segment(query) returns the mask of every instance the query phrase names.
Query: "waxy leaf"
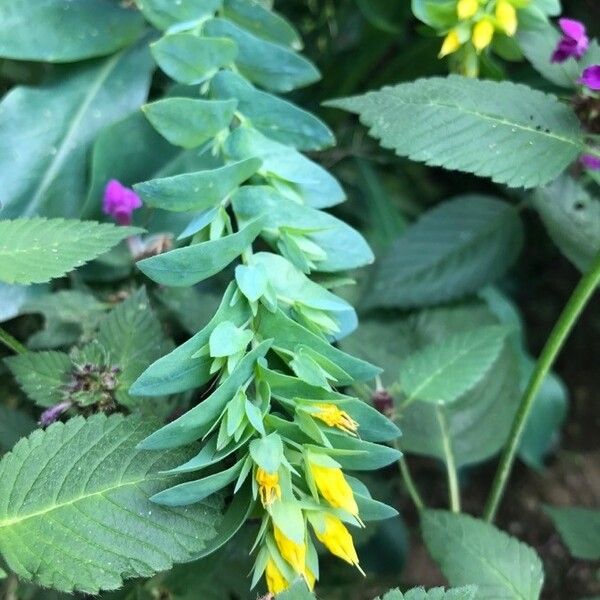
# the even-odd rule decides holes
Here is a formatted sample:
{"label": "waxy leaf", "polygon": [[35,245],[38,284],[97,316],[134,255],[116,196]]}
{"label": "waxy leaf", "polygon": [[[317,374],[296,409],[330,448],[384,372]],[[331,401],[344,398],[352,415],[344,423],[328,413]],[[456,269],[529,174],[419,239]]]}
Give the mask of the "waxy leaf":
{"label": "waxy leaf", "polygon": [[580,507],[557,507],[545,506],[544,510],[550,517],[572,555],[582,560],[595,561],[600,560],[600,510],[596,509]]}
{"label": "waxy leaf", "polygon": [[205,99],[179,98],[168,98],[151,103],[142,107],[146,116],[159,133],[165,137],[172,144],[186,148],[194,148],[211,139],[222,130],[229,126],[238,103],[234,100],[218,101]]}
{"label": "waxy leaf", "polygon": [[158,473],[173,466],[185,456],[186,452],[165,452],[159,456],[137,450],[135,445],[153,429],[153,423],[138,417],[96,415],[87,420],[77,417],[64,424],[58,422],[45,431],[40,430],[20,442],[0,461],[0,551],[9,565],[20,577],[65,592],[80,591],[95,595],[102,589],[118,589],[125,577],[148,577],[172,567],[173,563],[189,561],[204,549],[207,541],[214,537],[221,518],[219,500],[214,498],[183,510],[166,509],[150,503],[149,498],[174,480]]}
{"label": "waxy leaf", "polygon": [[360,114],[361,122],[370,128],[370,134],[380,140],[383,146],[394,150],[400,155],[432,165],[473,173],[513,187],[530,188],[546,184],[558,177],[584,150],[584,136],[574,112],[555,97],[524,86],[506,81],[502,82],[485,81],[452,75],[446,78],[431,78],[387,88],[361,96],[333,101],[327,104]]}
{"label": "waxy leaf", "polygon": [[164,30],[174,25],[184,23],[188,23],[191,27],[202,18],[212,14],[223,5],[223,0],[136,0],[137,5],[147,19],[156,27]]}

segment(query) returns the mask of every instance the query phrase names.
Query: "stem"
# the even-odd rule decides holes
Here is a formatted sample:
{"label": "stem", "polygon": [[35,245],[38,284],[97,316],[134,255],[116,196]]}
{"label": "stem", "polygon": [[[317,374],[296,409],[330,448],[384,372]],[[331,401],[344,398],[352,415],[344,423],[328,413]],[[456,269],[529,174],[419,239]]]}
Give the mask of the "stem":
{"label": "stem", "polygon": [[600,252],[595,258],[590,270],[581,280],[575,289],[553,329],[540,355],[523,396],[510,433],[508,442],[503,453],[484,512],[485,521],[492,522],[495,517],[507,484],[521,439],[537,393],[583,309],[600,283]]}
{"label": "stem", "polygon": [[0,342],[17,354],[22,354],[28,352],[27,348],[11,335],[7,332],[4,329],[0,328]]}
{"label": "stem", "polygon": [[[420,513],[425,507],[425,505],[413,479],[404,455],[402,455],[398,462],[402,477],[407,490],[415,506]],[[397,441],[395,445],[399,450]]]}
{"label": "stem", "polygon": [[458,514],[461,510],[460,490],[456,465],[449,435],[447,423],[445,415],[439,407],[435,411],[442,435],[442,439],[445,457],[445,461],[447,473],[449,492],[449,500],[451,511]]}

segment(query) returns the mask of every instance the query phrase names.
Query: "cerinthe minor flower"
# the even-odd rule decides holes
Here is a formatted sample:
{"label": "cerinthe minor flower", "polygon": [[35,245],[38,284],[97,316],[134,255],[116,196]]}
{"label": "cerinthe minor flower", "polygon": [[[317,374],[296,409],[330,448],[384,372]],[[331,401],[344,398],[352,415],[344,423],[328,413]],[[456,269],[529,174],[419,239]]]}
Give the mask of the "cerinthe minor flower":
{"label": "cerinthe minor flower", "polygon": [[491,44],[494,34],[494,26],[491,20],[487,18],[481,20],[474,26],[472,34],[472,43],[479,54],[481,52]]}
{"label": "cerinthe minor flower", "polygon": [[461,47],[461,43],[460,38],[457,31],[453,29],[446,36],[443,42],[442,46],[438,55],[439,58],[442,58],[455,52]]}
{"label": "cerinthe minor flower", "polygon": [[562,35],[552,55],[551,59],[553,63],[561,63],[572,57],[578,60],[587,52],[589,45],[589,41],[584,24],[574,19],[563,18],[559,20],[559,25],[562,31]]}
{"label": "cerinthe minor flower", "polygon": [[600,91],[600,64],[588,67],[584,70],[578,82],[581,83],[590,89],[594,91]]}
{"label": "cerinthe minor flower", "polygon": [[132,221],[132,216],[134,211],[142,206],[142,202],[139,196],[131,189],[124,186],[117,180],[113,179],[108,182],[105,188],[103,202],[103,212],[108,215],[112,216],[120,225],[130,225]]}
{"label": "cerinthe minor flower", "polygon": [[279,569],[274,560],[270,557],[267,562],[265,573],[265,577],[268,589],[271,594],[278,594],[284,591],[289,587],[289,583]]}
{"label": "cerinthe minor flower", "polygon": [[498,26],[509,36],[514,36],[517,30],[518,25],[517,12],[513,5],[507,0],[498,0],[496,5],[495,14]]}
{"label": "cerinthe minor flower", "polygon": [[310,470],[316,486],[322,497],[333,507],[342,509],[357,517],[359,511],[351,488],[344,476],[341,469],[336,467],[326,467],[310,462]]}
{"label": "cerinthe minor flower", "polygon": [[477,12],[479,8],[479,0],[460,0],[457,4],[457,15],[460,20],[465,20],[469,19],[474,16]]}
{"label": "cerinthe minor flower", "polygon": [[259,493],[263,506],[266,507],[272,504],[276,500],[281,498],[281,489],[279,483],[279,477],[277,472],[269,473],[258,466],[255,477],[259,487]]}
{"label": "cerinthe minor flower", "polygon": [[336,405],[329,403],[318,403],[313,406],[318,409],[316,412],[312,413],[314,417],[326,423],[328,426],[337,428],[349,434],[354,435],[358,429],[359,424],[344,411],[340,410]]}
{"label": "cerinthe minor flower", "polygon": [[325,515],[324,520],[324,531],[315,530],[316,536],[331,553],[361,570],[358,557],[355,549],[352,537],[350,533],[340,519],[330,515]]}
{"label": "cerinthe minor flower", "polygon": [[306,544],[302,543],[298,543],[287,537],[275,524],[274,526],[273,533],[276,544],[283,558],[291,565],[295,572],[301,575],[305,573],[306,553]]}

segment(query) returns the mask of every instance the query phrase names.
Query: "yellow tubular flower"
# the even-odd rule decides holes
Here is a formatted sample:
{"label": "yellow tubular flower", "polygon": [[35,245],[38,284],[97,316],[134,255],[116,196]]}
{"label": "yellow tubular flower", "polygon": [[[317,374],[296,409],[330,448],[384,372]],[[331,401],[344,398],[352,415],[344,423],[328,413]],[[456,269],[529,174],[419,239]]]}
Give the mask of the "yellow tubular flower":
{"label": "yellow tubular flower", "polygon": [[437,58],[442,58],[457,51],[461,47],[461,42],[458,34],[456,30],[451,30],[445,38]]}
{"label": "yellow tubular flower", "polygon": [[276,594],[286,590],[290,585],[283,575],[272,558],[269,558],[266,566],[265,577],[269,593]]}
{"label": "yellow tubular flower", "polygon": [[516,11],[512,4],[506,0],[498,0],[495,12],[496,18],[500,27],[508,36],[512,36],[516,33],[518,24]]}
{"label": "yellow tubular flower", "polygon": [[477,23],[473,29],[472,38],[473,44],[478,52],[480,52],[489,46],[492,41],[494,33],[494,27],[492,23],[489,19],[483,19]]}
{"label": "yellow tubular flower", "polygon": [[320,403],[314,405],[320,410],[312,415],[324,422],[331,427],[335,427],[350,434],[354,434],[358,430],[359,424],[350,417],[345,411],[341,411],[336,405],[328,403]]}
{"label": "yellow tubular flower", "polygon": [[479,0],[460,0],[457,4],[457,13],[460,20],[465,20],[469,19],[475,15],[479,8]]}
{"label": "yellow tubular flower", "polygon": [[328,501],[331,506],[343,509],[356,517],[359,511],[350,486],[344,477],[341,469],[333,467],[324,467],[310,462],[310,469],[315,481],[316,487],[324,499]]}
{"label": "yellow tubular flower", "polygon": [[306,547],[305,543],[299,544],[288,538],[283,533],[278,527],[274,525],[274,538],[278,548],[283,558],[291,565],[295,572],[301,575],[305,573],[306,551]]}
{"label": "yellow tubular flower", "polygon": [[356,567],[363,572],[359,565],[359,560],[355,549],[352,537],[350,533],[340,519],[330,515],[325,515],[325,530],[322,534],[315,530],[316,536],[331,553],[352,565]]}
{"label": "yellow tubular flower", "polygon": [[256,472],[256,480],[259,486],[259,492],[262,504],[266,507],[273,503],[277,499],[281,499],[281,489],[279,483],[279,478],[277,473],[269,473],[259,467]]}

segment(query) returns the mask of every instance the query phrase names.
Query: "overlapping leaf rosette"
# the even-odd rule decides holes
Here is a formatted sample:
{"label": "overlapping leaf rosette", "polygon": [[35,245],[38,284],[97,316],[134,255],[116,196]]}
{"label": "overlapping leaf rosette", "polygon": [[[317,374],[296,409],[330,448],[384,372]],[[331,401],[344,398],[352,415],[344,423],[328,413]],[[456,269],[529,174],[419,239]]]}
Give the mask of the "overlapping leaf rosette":
{"label": "overlapping leaf rosette", "polygon": [[153,280],[165,286],[192,286],[236,263],[219,308],[210,322],[192,338],[149,367],[131,388],[134,395],[158,396],[203,388],[201,400],[189,411],[144,440],[142,447],[156,451],[200,442],[198,455],[172,472],[197,474],[195,479],[162,492],[153,498],[156,503],[178,507],[195,503],[222,489],[233,499],[218,536],[204,551],[204,556],[227,542],[249,518],[260,524],[255,549],[254,584],[264,575],[271,592],[279,592],[300,576],[312,586],[319,575],[316,541],[348,563],[360,567],[350,530],[369,520],[391,517],[396,511],[373,499],[365,486],[348,472],[381,468],[397,459],[399,452],[382,444],[400,435],[395,425],[368,404],[346,393],[355,383],[375,378],[379,369],[340,350],[333,345],[358,325],[352,306],[331,290],[345,281],[338,273],[370,264],[374,256],[362,236],[340,220],[322,210],[344,201],[344,192],[333,176],[299,151],[322,149],[335,141],[329,129],[314,116],[269,92],[285,92],[317,80],[317,69],[294,51],[302,45],[289,23],[259,4],[233,0],[195,3],[207,10],[179,15],[175,7],[156,12],[153,2],[141,3],[146,15],[166,32],[152,47],[160,68],[185,87],[174,87],[171,97],[147,105],[144,110],[154,127],[173,144],[214,157],[214,168],[152,180],[135,187],[147,206],[190,213],[190,222],[174,250],[137,262],[140,269]]}

